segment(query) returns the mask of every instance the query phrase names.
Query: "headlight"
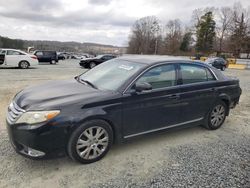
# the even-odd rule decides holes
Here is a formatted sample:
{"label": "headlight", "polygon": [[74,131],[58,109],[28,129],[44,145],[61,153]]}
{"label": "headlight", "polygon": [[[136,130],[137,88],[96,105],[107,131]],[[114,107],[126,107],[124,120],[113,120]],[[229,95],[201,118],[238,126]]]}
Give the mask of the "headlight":
{"label": "headlight", "polygon": [[17,123],[23,123],[32,124],[39,123],[50,120],[51,119],[58,115],[61,112],[58,110],[54,110],[52,111],[34,111],[26,112],[23,114],[21,116],[16,122]]}

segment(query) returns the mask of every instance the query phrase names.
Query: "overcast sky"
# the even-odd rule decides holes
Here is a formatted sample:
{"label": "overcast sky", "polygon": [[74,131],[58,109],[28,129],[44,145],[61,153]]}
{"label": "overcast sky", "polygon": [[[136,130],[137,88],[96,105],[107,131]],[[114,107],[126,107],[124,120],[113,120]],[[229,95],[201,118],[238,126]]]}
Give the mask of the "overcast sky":
{"label": "overcast sky", "polygon": [[[137,18],[154,15],[158,17],[163,23],[170,19],[174,19],[179,18],[184,24],[188,24],[191,19],[192,11],[197,8],[212,6],[218,7],[225,6],[231,6],[237,1],[233,0],[0,0],[0,35],[12,38],[39,40],[77,41],[78,42],[93,42],[123,46],[127,45],[128,36],[131,26]],[[241,0],[242,5],[246,8],[250,6],[250,0]]]}

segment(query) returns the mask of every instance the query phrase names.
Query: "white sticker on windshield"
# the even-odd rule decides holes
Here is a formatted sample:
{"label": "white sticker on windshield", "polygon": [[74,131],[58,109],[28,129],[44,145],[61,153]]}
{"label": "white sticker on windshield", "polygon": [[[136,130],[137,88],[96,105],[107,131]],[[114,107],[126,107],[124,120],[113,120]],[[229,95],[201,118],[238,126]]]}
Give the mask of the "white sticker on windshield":
{"label": "white sticker on windshield", "polygon": [[129,71],[133,69],[135,67],[132,66],[122,65],[117,68],[119,68],[124,69]]}

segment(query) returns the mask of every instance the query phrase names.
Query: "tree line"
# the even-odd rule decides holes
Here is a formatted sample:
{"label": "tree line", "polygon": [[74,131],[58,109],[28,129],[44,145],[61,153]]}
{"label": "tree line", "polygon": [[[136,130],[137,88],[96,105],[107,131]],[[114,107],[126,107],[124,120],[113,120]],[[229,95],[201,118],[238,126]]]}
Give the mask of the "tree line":
{"label": "tree line", "polygon": [[0,36],[0,48],[10,48],[19,49],[23,49],[24,47],[24,41],[22,40],[16,39],[12,39],[5,37]]}
{"label": "tree line", "polygon": [[250,48],[250,12],[238,2],[231,7],[226,6],[219,8],[209,7],[202,9],[196,9],[193,11],[191,21],[189,25],[185,25],[178,19],[170,20],[164,24],[155,16],[144,17],[136,21],[132,26],[128,44],[128,53],[135,54],[156,54],[179,55],[193,55],[197,53],[208,55],[214,53],[219,56],[224,53],[228,53],[236,57],[239,57],[241,53],[247,53],[249,58]]}

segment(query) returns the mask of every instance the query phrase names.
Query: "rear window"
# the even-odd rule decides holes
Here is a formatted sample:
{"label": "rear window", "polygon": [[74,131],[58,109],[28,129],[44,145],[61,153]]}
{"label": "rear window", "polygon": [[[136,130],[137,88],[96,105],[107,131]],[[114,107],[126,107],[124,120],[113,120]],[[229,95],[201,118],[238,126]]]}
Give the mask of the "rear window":
{"label": "rear window", "polygon": [[25,55],[25,54],[18,51],[12,50],[7,50],[7,55]]}
{"label": "rear window", "polygon": [[44,51],[44,53],[43,51],[44,55],[49,56],[55,56],[56,54],[56,52],[52,51]]}
{"label": "rear window", "polygon": [[183,85],[184,84],[196,83],[209,81],[211,80],[214,80],[214,77],[208,69],[204,67],[193,65],[189,65],[184,64],[180,65],[180,67],[181,71]]}
{"label": "rear window", "polygon": [[39,51],[38,51],[34,53],[36,54],[34,55],[42,56],[43,54],[43,52]]}

